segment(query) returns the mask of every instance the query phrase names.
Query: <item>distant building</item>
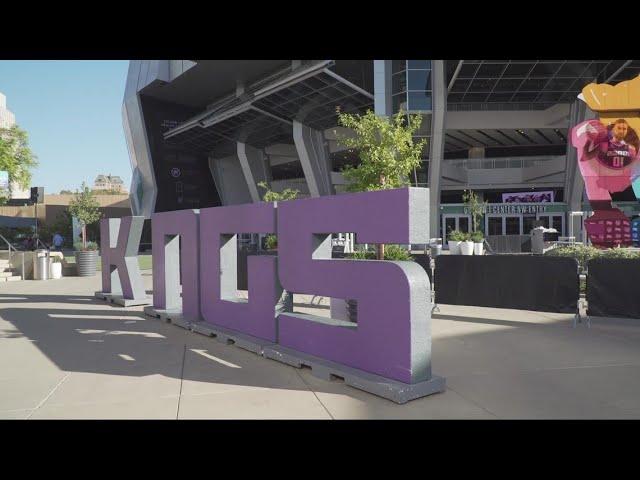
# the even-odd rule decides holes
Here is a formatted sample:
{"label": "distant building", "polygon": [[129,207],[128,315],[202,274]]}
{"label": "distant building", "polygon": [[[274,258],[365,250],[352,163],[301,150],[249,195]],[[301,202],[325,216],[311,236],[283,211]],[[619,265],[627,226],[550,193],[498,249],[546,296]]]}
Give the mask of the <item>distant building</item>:
{"label": "distant building", "polygon": [[118,176],[100,174],[96,178],[94,182],[93,191],[99,191],[101,190],[106,191],[115,191],[123,193],[128,193],[124,186],[123,180]]}
{"label": "distant building", "polygon": [[[0,92],[0,128],[10,128],[16,124],[14,113],[7,109],[6,104],[6,96]],[[10,199],[26,199],[30,198],[30,189],[28,188],[24,189],[15,182],[10,181]]]}
{"label": "distant building", "polygon": [[9,128],[15,125],[15,114],[6,108],[6,96],[0,92],[0,128]]}

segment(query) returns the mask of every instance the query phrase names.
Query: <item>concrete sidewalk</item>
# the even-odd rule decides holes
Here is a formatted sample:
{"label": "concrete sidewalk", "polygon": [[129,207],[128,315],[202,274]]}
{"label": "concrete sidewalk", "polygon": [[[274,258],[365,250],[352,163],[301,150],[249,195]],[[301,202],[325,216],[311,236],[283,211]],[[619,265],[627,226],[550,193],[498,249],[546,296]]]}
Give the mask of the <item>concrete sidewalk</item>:
{"label": "concrete sidewalk", "polygon": [[[0,418],[30,419],[129,418],[172,419],[178,418],[287,419],[409,418],[442,419],[551,418],[640,418],[640,320],[594,319],[592,328],[571,328],[572,315],[442,305],[433,320],[433,372],[447,378],[447,391],[400,406],[340,383],[316,379],[306,370],[296,369],[142,315],[142,308],[122,309],[94,299],[93,292],[99,289],[99,276],[87,279],[72,277],[44,282],[28,281],[3,284],[0,288]],[[325,301],[308,308],[317,314],[328,311]],[[147,288],[152,289],[149,270],[143,273]]]}

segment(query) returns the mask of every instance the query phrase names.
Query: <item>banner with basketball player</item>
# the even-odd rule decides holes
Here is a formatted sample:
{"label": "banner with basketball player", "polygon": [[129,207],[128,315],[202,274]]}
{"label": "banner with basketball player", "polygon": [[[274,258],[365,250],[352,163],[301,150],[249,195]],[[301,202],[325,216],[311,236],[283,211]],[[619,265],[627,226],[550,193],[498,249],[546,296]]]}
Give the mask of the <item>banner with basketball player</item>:
{"label": "banner with basketball player", "polygon": [[623,212],[613,206],[611,194],[624,191],[632,185],[636,198],[640,198],[640,139],[638,135],[640,131],[640,76],[632,80],[621,82],[614,86],[603,84],[590,84],[583,88],[580,98],[587,103],[590,109],[598,114],[598,119],[585,121],[575,126],[571,131],[571,143],[577,150],[579,167],[585,183],[586,194],[595,214],[584,221],[587,233],[593,244],[600,247],[631,246],[632,242],[630,221]]}

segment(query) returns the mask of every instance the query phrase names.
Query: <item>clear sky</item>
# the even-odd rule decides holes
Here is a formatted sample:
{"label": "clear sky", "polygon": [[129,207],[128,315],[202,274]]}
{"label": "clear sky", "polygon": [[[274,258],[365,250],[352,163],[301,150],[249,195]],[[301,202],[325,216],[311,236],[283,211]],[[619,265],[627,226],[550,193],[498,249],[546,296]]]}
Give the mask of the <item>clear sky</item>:
{"label": "clear sky", "polygon": [[0,61],[0,90],[7,98],[7,108],[15,114],[17,124],[29,133],[30,147],[38,158],[39,164],[33,175],[32,186],[44,186],[47,194],[58,192],[62,189],[75,190],[85,181],[91,186],[98,173],[118,175],[123,178],[126,188],[130,187],[131,171],[122,124],[121,110],[128,65],[128,61],[49,61]]}

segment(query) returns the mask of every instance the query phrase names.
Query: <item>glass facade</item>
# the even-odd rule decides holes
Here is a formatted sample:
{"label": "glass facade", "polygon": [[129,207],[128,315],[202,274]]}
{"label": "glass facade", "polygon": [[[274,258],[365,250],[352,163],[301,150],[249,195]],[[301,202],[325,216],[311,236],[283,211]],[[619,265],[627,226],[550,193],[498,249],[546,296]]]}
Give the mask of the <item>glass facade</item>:
{"label": "glass facade", "polygon": [[409,114],[421,114],[423,118],[421,126],[414,138],[415,142],[425,139],[427,143],[422,153],[423,162],[420,167],[414,170],[413,185],[426,186],[428,182],[428,172],[429,142],[431,135],[432,93],[432,82],[431,77],[432,69],[431,60],[392,60],[392,104],[393,112],[397,113],[401,109]]}

